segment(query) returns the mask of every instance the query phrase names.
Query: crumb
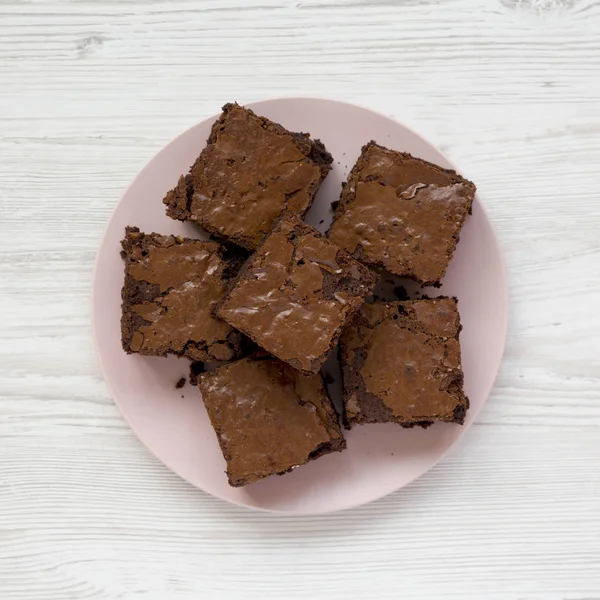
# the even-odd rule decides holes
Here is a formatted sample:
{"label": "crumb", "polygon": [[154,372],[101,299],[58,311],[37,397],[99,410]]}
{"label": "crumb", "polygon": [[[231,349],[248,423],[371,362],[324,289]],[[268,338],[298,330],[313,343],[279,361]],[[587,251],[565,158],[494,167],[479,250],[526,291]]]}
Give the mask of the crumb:
{"label": "crumb", "polygon": [[323,224],[324,222],[323,218],[322,220],[319,221],[319,224]]}
{"label": "crumb", "polygon": [[336,210],[339,205],[340,201],[338,200],[334,200],[336,201],[331,202],[331,206],[334,211]]}
{"label": "crumb", "polygon": [[408,300],[409,298],[408,294],[404,286],[400,285],[395,287],[394,286],[393,292],[397,299],[397,300],[401,301]]}
{"label": "crumb", "polygon": [[186,382],[186,378],[184,377],[182,377],[176,382],[175,387],[176,389],[180,389],[184,386]]}
{"label": "crumb", "polygon": [[205,363],[201,361],[193,361],[190,366],[190,373],[189,380],[191,385],[196,386],[198,381],[198,375],[206,371]]}
{"label": "crumb", "polygon": [[184,395],[181,395],[181,398],[184,398]]}

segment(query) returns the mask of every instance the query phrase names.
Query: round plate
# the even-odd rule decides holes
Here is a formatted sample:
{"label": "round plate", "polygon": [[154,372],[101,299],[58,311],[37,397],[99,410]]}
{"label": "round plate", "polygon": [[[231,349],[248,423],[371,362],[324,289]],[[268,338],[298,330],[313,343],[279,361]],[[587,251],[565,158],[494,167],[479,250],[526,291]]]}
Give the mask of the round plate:
{"label": "round plate", "polygon": [[[101,367],[111,394],[131,428],[152,453],[170,469],[200,489],[228,501],[255,509],[300,515],[323,513],[354,507],[376,499],[402,487],[430,469],[465,432],[486,400],[500,364],[505,342],[508,304],[504,265],[493,229],[479,201],[475,201],[441,290],[433,292],[458,296],[463,329],[461,341],[466,393],[472,403],[464,426],[437,423],[428,429],[403,429],[394,424],[363,425],[347,433],[348,448],[345,452],[327,455],[284,476],[273,476],[240,489],[229,487],[225,474],[225,463],[197,389],[187,384],[181,389],[174,389],[178,379],[188,374],[189,363],[186,359],[127,356],[121,348],[120,327],[123,264],[119,252],[126,225],[138,226],[142,231],[202,237],[197,227],[168,219],[161,199],[195,160],[207,140],[215,115],[183,133],[154,157],[131,184],[114,211],[98,254],[94,276],[92,314],[94,338]],[[357,106],[329,100],[288,98],[258,102],[247,107],[293,131],[307,132],[323,141],[334,158],[333,168],[321,188],[306,221],[324,231],[332,220],[330,203],[338,198],[341,183],[360,154],[361,146],[372,139],[385,146],[452,168],[451,162],[423,138],[392,119]]]}

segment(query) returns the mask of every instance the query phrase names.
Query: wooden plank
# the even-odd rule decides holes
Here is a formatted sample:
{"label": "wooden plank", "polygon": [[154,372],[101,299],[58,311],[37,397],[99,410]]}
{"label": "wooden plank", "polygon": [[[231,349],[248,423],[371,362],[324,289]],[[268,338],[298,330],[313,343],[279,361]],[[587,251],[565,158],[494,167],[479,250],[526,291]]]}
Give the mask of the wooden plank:
{"label": "wooden plank", "polygon": [[[591,0],[177,0],[172,2],[152,0],[4,0],[0,5],[0,503],[0,598],[9,600],[253,598],[428,598],[510,600],[599,600],[600,593],[600,365],[598,358],[600,287],[600,2]],[[348,513],[303,519],[277,518],[232,507],[190,488],[149,456],[124,423],[106,392],[93,355],[89,323],[89,293],[94,256],[110,212],[132,177],[169,139],[217,110],[224,101],[312,94],[357,102],[392,115],[427,135],[477,183],[506,253],[511,299],[510,331],[504,362],[496,385],[475,426],[443,462],[404,491]]]}

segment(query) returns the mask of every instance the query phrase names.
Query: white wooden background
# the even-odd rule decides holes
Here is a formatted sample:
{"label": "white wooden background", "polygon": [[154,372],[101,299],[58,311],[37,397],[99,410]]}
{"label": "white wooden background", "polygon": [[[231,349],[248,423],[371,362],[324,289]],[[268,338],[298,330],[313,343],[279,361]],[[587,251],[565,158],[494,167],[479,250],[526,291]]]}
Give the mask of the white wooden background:
{"label": "white wooden background", "polygon": [[[393,599],[600,600],[600,1],[587,0],[0,0],[0,600]],[[231,100],[245,102],[285,95],[314,95],[359,102],[394,116],[426,134],[476,182],[496,226],[507,261],[511,301],[510,331],[505,359],[495,388],[479,419],[448,458],[410,487],[371,505],[337,515],[300,519],[275,517],[230,506],[188,486],[150,457],[119,416],[101,379],[92,348],[89,298],[93,262],[108,216],[130,179],[168,140]]]}

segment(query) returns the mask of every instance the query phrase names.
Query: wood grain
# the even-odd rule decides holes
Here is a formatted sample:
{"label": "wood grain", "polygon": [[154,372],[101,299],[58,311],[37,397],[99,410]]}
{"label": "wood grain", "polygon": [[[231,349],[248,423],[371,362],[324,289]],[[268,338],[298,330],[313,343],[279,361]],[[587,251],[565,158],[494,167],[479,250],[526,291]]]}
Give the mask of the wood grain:
{"label": "wood grain", "polygon": [[[510,600],[599,600],[600,592],[600,235],[600,2],[588,0],[174,0],[3,0],[0,4],[0,504],[0,596],[1,600],[283,598],[428,598]],[[131,178],[169,139],[234,99],[244,102],[292,94],[322,96],[357,102],[398,118],[428,136],[476,182],[499,235],[509,272],[511,320],[505,359],[493,393],[476,424],[447,459],[407,489],[366,507],[338,515],[295,519],[253,513],[229,506],[187,486],[146,453],[122,420],[107,394],[93,355],[89,321],[89,295],[94,256],[109,214]]]}

